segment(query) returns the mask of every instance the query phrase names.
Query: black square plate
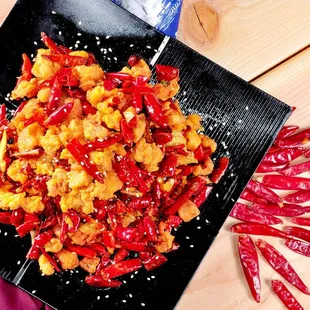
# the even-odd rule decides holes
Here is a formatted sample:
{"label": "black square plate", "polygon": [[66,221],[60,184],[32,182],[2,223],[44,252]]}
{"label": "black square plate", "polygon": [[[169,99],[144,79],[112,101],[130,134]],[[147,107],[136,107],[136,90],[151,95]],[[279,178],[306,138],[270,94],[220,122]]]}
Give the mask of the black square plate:
{"label": "black square plate", "polygon": [[131,54],[139,54],[150,63],[168,64],[181,68],[181,91],[178,96],[183,110],[187,113],[199,113],[203,118],[206,133],[218,142],[218,155],[228,154],[231,159],[230,167],[221,181],[214,189],[206,202],[202,207],[200,217],[178,229],[176,239],[181,245],[179,250],[170,254],[168,263],[151,273],[140,271],[132,276],[123,276],[124,285],[118,289],[102,290],[86,286],[83,281],[85,275],[82,270],[63,273],[49,277],[41,277],[37,264],[24,260],[25,254],[30,243],[28,238],[20,239],[15,237],[14,230],[4,225],[0,226],[0,275],[57,309],[146,309],[173,309],[200,262],[213,241],[227,216],[281,127],[288,117],[291,111],[290,107],[250,85],[176,40],[166,37],[124,10],[107,0],[19,0],[0,30],[1,51],[0,70],[0,94],[10,108],[15,108],[6,95],[14,86],[21,63],[21,54],[25,51],[28,55],[35,54],[36,49],[43,46],[40,40],[40,32],[44,31],[56,41],[76,49],[86,49],[93,52],[105,70],[118,70],[122,68]]}

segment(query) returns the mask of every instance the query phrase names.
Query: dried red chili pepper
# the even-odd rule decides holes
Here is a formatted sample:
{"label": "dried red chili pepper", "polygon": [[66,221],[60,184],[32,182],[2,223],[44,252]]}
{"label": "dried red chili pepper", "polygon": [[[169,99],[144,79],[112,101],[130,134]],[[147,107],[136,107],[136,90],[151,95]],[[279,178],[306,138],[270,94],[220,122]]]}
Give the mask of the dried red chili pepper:
{"label": "dried red chili pepper", "polygon": [[310,179],[297,177],[284,176],[274,175],[266,175],[261,178],[256,179],[260,181],[267,186],[275,189],[290,190],[310,190]]}
{"label": "dried red chili pepper", "polygon": [[127,161],[129,169],[131,170],[136,179],[138,183],[138,187],[139,189],[143,194],[149,191],[149,188],[146,183],[142,176],[141,177],[140,172],[134,161],[131,158],[127,157]]}
{"label": "dried red chili pepper", "polygon": [[13,157],[29,160],[32,159],[36,159],[40,157],[44,154],[44,150],[42,148],[38,148],[38,149],[31,150],[29,151],[14,153],[10,156]]}
{"label": "dried red chili pepper", "polygon": [[282,224],[283,222],[282,220],[271,215],[267,215],[254,212],[249,207],[245,205],[240,203],[236,203],[229,215],[234,218],[242,221],[270,225]]}
{"label": "dried red chili pepper", "polygon": [[252,202],[257,203],[267,204],[267,200],[260,197],[259,197],[248,190],[246,188],[242,193],[240,197],[241,198],[248,201]]}
{"label": "dried red chili pepper", "polygon": [[46,229],[54,226],[58,223],[56,215],[51,215],[41,224],[40,228],[42,229]]}
{"label": "dried red chili pepper", "polygon": [[163,128],[165,128],[168,126],[167,122],[166,117],[163,112],[162,108],[154,94],[145,94],[143,97],[143,102],[149,116],[151,120],[159,126]]}
{"label": "dried red chili pepper", "polygon": [[89,55],[87,60],[87,64],[85,65],[89,66],[93,64],[98,64],[98,62],[94,54],[89,52],[88,51],[88,55]]}
{"label": "dried red chili pepper", "polygon": [[124,260],[129,254],[130,253],[126,250],[122,248],[121,249],[120,248],[114,257],[113,261],[116,262],[120,262]]}
{"label": "dried red chili pepper", "polygon": [[286,196],[284,198],[285,201],[293,203],[302,203],[310,201],[310,190],[302,190],[289,194]]}
{"label": "dried red chili pepper", "polygon": [[70,88],[66,88],[65,90],[69,96],[69,97],[73,98],[77,98],[81,100],[86,100],[86,93],[80,89],[79,88],[75,89]]}
{"label": "dried red chili pepper", "polygon": [[195,149],[194,153],[194,157],[199,161],[203,161],[207,158],[212,154],[212,151],[210,147],[206,147],[206,148],[201,145],[203,144],[201,144]]}
{"label": "dried red chili pepper", "polygon": [[115,230],[115,234],[116,238],[121,240],[130,242],[134,240],[137,234],[137,228],[131,227],[125,227],[117,226]]}
{"label": "dried red chili pepper", "polygon": [[111,249],[114,249],[115,247],[115,232],[113,231],[105,231],[102,233],[103,239],[102,241],[105,246]]}
{"label": "dried red chili pepper", "polygon": [[39,249],[40,249],[42,253],[52,265],[57,272],[61,272],[61,270],[58,265],[55,259],[53,258],[55,257],[53,257],[47,253],[43,247],[39,247]]}
{"label": "dried red chili pepper", "polygon": [[304,157],[309,158],[310,158],[310,150],[308,150],[304,153]]}
{"label": "dried red chili pepper", "polygon": [[135,176],[131,170],[128,165],[128,162],[125,156],[118,161],[119,162],[114,161],[113,164],[113,168],[115,171],[120,180],[125,183],[129,186],[137,187],[138,186],[138,182]]}
{"label": "dried red chili pepper", "polygon": [[59,124],[65,120],[67,120],[66,119],[70,113],[74,105],[74,102],[72,101],[69,102],[61,106],[52,112],[49,116],[45,121],[45,125],[50,126]]}
{"label": "dried red chili pepper", "polygon": [[122,119],[120,123],[120,126],[121,130],[124,140],[125,143],[129,145],[132,145],[134,138],[132,128],[129,127],[126,120],[124,119]]}
{"label": "dried red chili pepper", "polygon": [[179,78],[179,69],[171,66],[162,65],[156,64],[156,76],[158,81],[170,81],[176,78]]}
{"label": "dried red chili pepper", "polygon": [[297,218],[292,218],[291,221],[292,222],[299,225],[304,226],[310,226],[310,218],[302,217],[295,217]]}
{"label": "dried red chili pepper", "polygon": [[51,111],[55,110],[60,100],[60,99],[62,92],[62,85],[59,81],[58,77],[57,76],[54,80],[51,90],[51,92],[47,105],[48,110]]}
{"label": "dried red chili pepper", "polygon": [[293,135],[286,139],[291,139],[296,141],[298,140],[302,142],[306,141],[304,140],[309,141],[310,139],[310,128],[306,128],[308,129],[305,129],[299,132],[294,135]]}
{"label": "dried red chili pepper", "polygon": [[288,234],[300,239],[304,240],[308,242],[310,242],[310,231],[306,229],[299,227],[292,226],[288,226],[285,228],[285,232]]}
{"label": "dried red chili pepper", "polygon": [[15,116],[19,113],[21,112],[28,102],[27,100],[22,102],[21,102],[15,111],[14,116]]}
{"label": "dried red chili pepper", "polygon": [[128,65],[131,67],[135,65],[140,61],[141,57],[140,57],[136,55],[131,55],[128,60]]}
{"label": "dried red chili pepper", "polygon": [[252,192],[256,195],[272,203],[278,204],[278,205],[282,206],[283,204],[282,198],[280,197],[275,193],[267,187],[262,184],[257,182],[253,180],[251,180],[248,184],[246,188]]}
{"label": "dried red chili pepper", "polygon": [[119,262],[113,265],[104,268],[101,272],[101,274],[103,278],[112,279],[116,277],[122,276],[122,275],[136,271],[142,267],[141,260],[137,258],[133,259],[131,259]]}
{"label": "dried red chili pepper", "polygon": [[61,68],[56,74],[54,78],[56,78],[56,76],[61,84],[62,85],[68,87],[74,87],[79,86],[80,83],[79,78],[74,68]]}
{"label": "dried red chili pepper", "polygon": [[252,210],[261,214],[270,215],[282,216],[286,217],[290,217],[302,215],[306,213],[310,212],[310,208],[304,207],[298,205],[292,204],[284,204],[282,208],[277,205],[257,204],[253,204],[251,207]]}
{"label": "dried red chili pepper", "polygon": [[306,139],[302,141],[301,141],[298,139],[294,139],[291,137],[284,139],[278,139],[274,141],[274,145],[279,148],[282,149],[286,149],[291,148],[300,147],[304,144],[305,144],[310,140]]}
{"label": "dried red chili pepper", "polygon": [[87,63],[87,59],[83,57],[79,56],[74,56],[61,54],[58,54],[54,55],[41,55],[45,58],[53,62],[55,62],[63,66],[72,67],[86,65]]}
{"label": "dried red chili pepper", "polygon": [[291,148],[289,149],[281,149],[277,151],[272,152],[268,152],[265,156],[262,162],[262,163],[266,163],[273,164],[271,163],[278,164],[284,164],[292,161],[302,155],[305,151],[303,148]]}
{"label": "dried red chili pepper", "polygon": [[304,308],[303,308],[292,294],[282,282],[278,280],[272,280],[272,288],[282,302],[286,307],[287,309],[292,310],[304,310]]}
{"label": "dried red chili pepper", "polygon": [[67,216],[68,216],[72,223],[72,227],[69,227],[68,225],[68,232],[72,232],[73,233],[77,231],[79,227],[81,219],[79,215],[75,210],[71,209],[70,209],[64,214]]}
{"label": "dried red chili pepper", "polygon": [[85,147],[81,145],[79,141],[77,139],[73,139],[70,143],[68,143],[66,147],[73,157],[77,160],[87,173],[100,183],[104,183],[104,179],[103,175],[99,172],[96,166],[90,161],[86,152],[85,151]]}
{"label": "dried red chili pepper", "polygon": [[171,177],[175,175],[175,172],[177,164],[177,157],[176,155],[172,153],[173,154],[168,154],[163,160],[160,165],[160,170],[159,170],[163,177]]}
{"label": "dried red chili pepper", "polygon": [[224,174],[227,168],[228,168],[229,162],[229,158],[227,157],[222,157],[218,159],[218,161],[217,165],[213,171],[210,177],[210,180],[214,183],[218,183]]}
{"label": "dried red chili pepper", "polygon": [[279,252],[272,246],[263,240],[259,239],[256,243],[256,245],[265,259],[271,266],[271,267],[290,283],[302,292],[310,296],[310,291],[300,278],[296,272],[290,264],[283,255]]}
{"label": "dried red chili pepper", "polygon": [[47,231],[46,231],[36,236],[34,240],[33,246],[42,247],[52,239],[54,232],[51,230]]}
{"label": "dried red chili pepper", "polygon": [[299,126],[293,125],[289,125],[291,126],[284,126],[279,133],[277,137],[278,138],[285,138],[290,136],[298,130],[299,130]]}
{"label": "dried red chili pepper", "polygon": [[130,80],[134,79],[133,78],[133,76],[127,73],[121,72],[108,72],[110,73],[105,73],[105,76],[110,79],[117,79],[121,81]]}
{"label": "dried red chili pepper", "polygon": [[123,139],[123,136],[120,134],[114,134],[114,135],[109,137],[105,139],[97,139],[91,142],[84,145],[83,148],[88,152],[99,149],[104,148],[106,148],[115,144]]}
{"label": "dried red chili pepper", "polygon": [[103,279],[103,277],[98,275],[90,275],[85,278],[85,283],[91,286],[98,287],[106,287],[115,288],[121,286],[123,283],[117,280]]}
{"label": "dried red chili pepper", "polygon": [[310,257],[310,243],[308,242],[303,241],[299,240],[287,240],[285,243],[285,244],[288,248],[301,255],[303,255],[309,257]]}
{"label": "dried red chili pepper", "polygon": [[16,87],[15,85],[15,89],[17,88],[19,84],[23,81],[30,81],[32,77],[32,73],[31,72],[32,68],[32,64],[30,59],[26,54],[22,54],[23,62],[21,69],[22,74],[19,78],[18,76]]}
{"label": "dried red chili pepper", "polygon": [[42,40],[47,47],[48,48],[53,52],[57,54],[68,54],[72,51],[64,46],[58,45],[50,38],[43,32],[41,32],[41,36]]}
{"label": "dried red chili pepper", "polygon": [[144,216],[143,220],[142,220],[144,228],[145,231],[147,236],[148,240],[152,242],[156,242],[157,240],[156,224],[155,223],[149,216]]}
{"label": "dried red chili pepper", "polygon": [[205,200],[206,200],[213,188],[212,186],[206,185],[192,200],[198,208],[202,205]]}
{"label": "dried red chili pepper", "polygon": [[295,238],[291,235],[287,233],[270,226],[262,224],[245,222],[246,223],[240,223],[233,225],[230,229],[231,232],[240,234],[259,235],[271,236],[286,239],[293,239]]}
{"label": "dried red chili pepper", "polygon": [[88,249],[89,248],[95,251],[96,253],[97,254],[101,256],[105,256],[109,257],[110,255],[107,251],[105,247],[106,246],[104,246],[100,243],[98,242],[94,242],[96,243],[92,243],[88,245]]}
{"label": "dried red chili pepper", "polygon": [[303,163],[290,166],[288,168],[282,169],[278,171],[279,173],[284,175],[287,176],[294,176],[302,173],[308,171],[310,171],[310,161],[306,161],[308,162],[303,162]]}
{"label": "dried red chili pepper", "polygon": [[138,252],[153,252],[155,248],[148,246],[146,242],[141,242],[133,241],[135,242],[122,241],[118,241],[118,244],[125,249],[129,251]]}
{"label": "dried red chili pepper", "polygon": [[260,278],[259,273],[259,264],[257,252],[254,243],[250,237],[246,235],[241,235],[238,239],[238,250],[241,263],[247,282],[254,300],[258,303],[260,302],[261,286]]}
{"label": "dried red chili pepper", "polygon": [[185,144],[179,144],[181,145],[166,146],[165,149],[166,153],[174,152],[174,153],[182,155],[188,155],[188,152],[183,148],[185,148]]}
{"label": "dried red chili pepper", "polygon": [[96,107],[95,109],[90,103],[87,102],[89,101],[83,100],[81,102],[83,111],[85,115],[89,115],[89,114],[93,115],[97,113]]}
{"label": "dried red chili pepper", "polygon": [[33,230],[39,226],[40,222],[38,218],[35,214],[32,214],[26,213],[24,217],[24,222],[16,228],[16,230],[19,236],[22,237],[23,237],[28,234],[31,230]]}
{"label": "dried red chili pepper", "polygon": [[90,248],[85,246],[81,246],[70,244],[65,243],[66,248],[70,251],[76,253],[77,255],[85,257],[92,258],[96,257],[96,251]]}
{"label": "dried red chili pepper", "polygon": [[5,224],[12,224],[11,212],[0,212],[0,223]]}
{"label": "dried red chili pepper", "polygon": [[20,226],[24,221],[25,211],[21,208],[17,208],[19,209],[14,210],[11,215],[12,226],[13,224],[16,227]]}
{"label": "dried red chili pepper", "polygon": [[26,256],[26,258],[31,259],[33,259],[38,260],[41,254],[41,252],[39,248],[38,247],[34,247],[32,246],[29,250]]}
{"label": "dried red chili pepper", "polygon": [[158,145],[163,145],[170,142],[172,139],[172,135],[171,130],[169,130],[158,128],[157,130],[156,128],[152,134],[152,138],[153,136],[154,142]]}
{"label": "dried red chili pepper", "polygon": [[146,270],[149,271],[153,270],[157,268],[166,262],[167,262],[168,259],[162,254],[160,253],[156,253],[156,254],[143,260],[142,263]]}
{"label": "dried red chili pepper", "polygon": [[1,104],[3,105],[0,105],[0,126],[7,125],[8,121],[6,118],[6,108],[5,104]]}
{"label": "dried red chili pepper", "polygon": [[288,163],[282,164],[272,164],[261,163],[256,170],[256,173],[265,173],[278,171],[278,170],[287,168],[288,167]]}

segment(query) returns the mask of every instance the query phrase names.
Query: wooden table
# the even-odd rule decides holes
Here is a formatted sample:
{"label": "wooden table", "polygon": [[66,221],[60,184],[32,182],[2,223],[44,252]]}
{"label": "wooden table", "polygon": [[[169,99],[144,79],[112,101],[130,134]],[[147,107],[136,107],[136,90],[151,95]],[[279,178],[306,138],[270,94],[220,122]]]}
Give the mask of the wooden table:
{"label": "wooden table", "polygon": [[[178,34],[178,38],[207,57],[260,88],[290,105],[298,107],[288,122],[303,127],[310,126],[310,52],[310,0],[302,0],[183,0],[183,6]],[[235,220],[228,218],[221,229],[219,234],[189,285],[176,308],[178,310],[231,310],[235,309],[250,310],[258,309],[263,310],[271,310],[285,309],[280,302],[270,290],[270,280],[281,278],[261,259],[262,288],[262,299],[260,304],[256,304],[251,298],[241,268],[237,254],[237,237],[229,232],[229,228]],[[285,248],[282,241],[264,237],[285,255],[308,286],[310,286],[310,259],[297,255]],[[0,25],[13,5],[16,0],[0,0]],[[290,285],[289,288],[298,299],[305,309],[310,309],[310,297],[303,294]],[[309,173],[304,174],[309,177]]]}

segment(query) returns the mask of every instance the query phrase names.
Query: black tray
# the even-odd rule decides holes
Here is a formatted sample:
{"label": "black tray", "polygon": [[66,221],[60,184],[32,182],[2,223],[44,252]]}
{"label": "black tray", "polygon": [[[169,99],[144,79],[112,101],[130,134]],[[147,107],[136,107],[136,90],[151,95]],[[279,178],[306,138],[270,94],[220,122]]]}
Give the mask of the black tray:
{"label": "black tray", "polygon": [[76,41],[80,41],[79,49],[86,49],[93,52],[105,70],[120,70],[131,54],[139,54],[151,64],[160,63],[179,67],[181,71],[181,93],[177,96],[185,113],[199,113],[203,118],[205,132],[216,140],[219,146],[217,155],[229,155],[231,159],[230,167],[219,184],[215,186],[207,201],[202,207],[200,217],[178,229],[176,239],[181,245],[179,250],[169,255],[169,262],[153,272],[140,271],[133,276],[123,276],[126,283],[118,289],[105,290],[88,287],[83,281],[85,274],[82,270],[45,277],[40,276],[37,263],[29,262],[24,258],[30,243],[28,238],[18,239],[11,227],[1,225],[0,242],[0,275],[50,305],[58,309],[149,309],[173,309],[200,262],[216,236],[227,216],[281,127],[290,114],[292,108],[247,83],[191,49],[174,39],[170,39],[108,0],[19,0],[0,30],[1,51],[0,72],[0,95],[6,99],[7,107],[14,109],[14,104],[7,98],[7,93],[14,87],[21,63],[21,54],[25,51],[28,55],[35,54],[37,47],[43,47],[39,34],[42,30],[57,41],[74,48]]}

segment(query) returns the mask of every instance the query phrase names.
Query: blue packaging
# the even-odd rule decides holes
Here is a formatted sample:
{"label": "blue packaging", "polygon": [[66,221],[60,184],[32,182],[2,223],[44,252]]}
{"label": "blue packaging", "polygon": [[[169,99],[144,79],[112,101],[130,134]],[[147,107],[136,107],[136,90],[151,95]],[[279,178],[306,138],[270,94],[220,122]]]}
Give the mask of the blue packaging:
{"label": "blue packaging", "polygon": [[160,31],[167,35],[172,37],[176,37],[180,15],[181,8],[182,4],[182,0],[111,0],[121,6],[151,25],[155,27]]}

